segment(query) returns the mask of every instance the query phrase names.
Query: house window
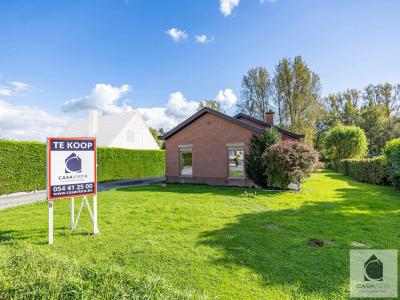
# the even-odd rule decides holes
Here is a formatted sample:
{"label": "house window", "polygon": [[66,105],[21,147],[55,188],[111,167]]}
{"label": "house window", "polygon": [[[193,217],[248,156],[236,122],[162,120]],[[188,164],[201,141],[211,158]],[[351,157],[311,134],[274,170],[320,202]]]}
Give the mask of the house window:
{"label": "house window", "polygon": [[189,177],[193,175],[192,166],[192,149],[191,145],[180,145],[179,147],[180,159],[179,157],[180,171],[180,176],[189,176]]}
{"label": "house window", "polygon": [[228,148],[228,177],[231,178],[244,178],[245,176],[244,163],[244,143],[234,143],[232,144],[227,144]]}
{"label": "house window", "polygon": [[128,130],[127,133],[127,142],[135,142],[135,131],[131,130]]}

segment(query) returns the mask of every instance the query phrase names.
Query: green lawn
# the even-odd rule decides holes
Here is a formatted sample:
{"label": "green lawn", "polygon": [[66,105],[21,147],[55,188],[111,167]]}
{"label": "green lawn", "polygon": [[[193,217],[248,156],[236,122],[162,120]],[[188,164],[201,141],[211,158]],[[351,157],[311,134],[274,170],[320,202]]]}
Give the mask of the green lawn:
{"label": "green lawn", "polygon": [[[240,197],[246,189],[183,185],[149,186],[99,193],[99,223],[101,234],[95,237],[89,236],[90,228],[87,214],[82,215],[78,231],[69,231],[69,201],[63,199],[55,204],[55,244],[47,246],[47,205],[42,203],[0,211],[0,298],[88,298],[151,298],[292,299],[348,298],[349,252],[352,240],[367,243],[370,248],[395,249],[400,248],[400,193],[392,188],[363,184],[338,174],[325,171],[314,175],[303,184],[301,192],[258,192],[256,197]],[[310,239],[330,240],[329,244],[320,248],[310,248],[307,244]],[[270,228],[272,223],[279,228]]]}

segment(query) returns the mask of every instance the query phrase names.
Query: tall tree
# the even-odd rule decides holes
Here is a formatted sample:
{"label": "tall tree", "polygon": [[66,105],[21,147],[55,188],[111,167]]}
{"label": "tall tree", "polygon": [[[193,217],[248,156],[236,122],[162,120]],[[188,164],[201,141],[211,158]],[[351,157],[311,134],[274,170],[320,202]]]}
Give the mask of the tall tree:
{"label": "tall tree", "polygon": [[280,125],[284,126],[293,131],[307,134],[305,139],[312,143],[315,137],[315,127],[319,111],[321,107],[320,98],[320,82],[319,77],[316,73],[312,72],[300,56],[296,56],[293,61],[287,58],[282,59],[276,67],[276,72],[274,80],[275,92],[275,103],[277,108]]}
{"label": "tall tree", "polygon": [[384,104],[376,105],[372,102],[368,105],[365,105],[361,110],[361,118],[359,126],[364,130],[367,138],[368,144],[368,152],[369,156],[375,156],[380,154],[381,150],[385,144],[390,138],[390,134],[388,130],[389,126],[389,120],[387,116],[387,108]]}
{"label": "tall tree", "polygon": [[398,114],[400,110],[400,84],[394,85],[387,83],[379,84],[375,85],[371,84],[367,86],[364,90],[364,98],[365,104],[371,106],[373,103],[375,107],[379,106],[383,106],[387,117]]}
{"label": "tall tree", "polygon": [[271,78],[266,68],[262,67],[257,67],[249,70],[242,80],[242,86],[241,97],[237,105],[238,111],[242,112],[246,114],[263,120],[267,111],[271,109],[272,101],[272,89],[273,87]]}
{"label": "tall tree", "polygon": [[349,89],[343,92],[335,94],[331,94],[325,99],[325,103],[327,115],[326,117],[331,126],[334,126],[340,123],[346,125],[357,125],[359,122],[359,106],[361,98],[359,90],[353,89]]}
{"label": "tall tree", "polygon": [[205,107],[207,107],[214,110],[221,112],[225,112],[221,105],[221,103],[215,100],[202,100],[204,101],[200,101],[199,104],[198,111],[204,108]]}

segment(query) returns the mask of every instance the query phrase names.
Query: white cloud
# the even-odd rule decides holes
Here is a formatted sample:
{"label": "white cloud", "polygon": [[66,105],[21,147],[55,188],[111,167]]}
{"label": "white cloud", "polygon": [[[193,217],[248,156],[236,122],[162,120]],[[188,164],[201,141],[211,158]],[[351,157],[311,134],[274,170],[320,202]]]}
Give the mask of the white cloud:
{"label": "white cloud", "polygon": [[16,91],[22,91],[34,89],[35,88],[31,85],[20,81],[11,81],[11,85],[13,86]]}
{"label": "white cloud", "polygon": [[171,116],[178,120],[182,120],[186,118],[196,112],[200,104],[196,101],[190,101],[186,100],[186,99],[181,92],[176,92],[171,94],[170,95],[167,105],[166,113]]}
{"label": "white cloud", "polygon": [[174,42],[178,42],[187,38],[188,36],[188,34],[184,31],[180,30],[176,28],[172,28],[168,30],[165,33],[169,35],[174,41]]}
{"label": "white cloud", "polygon": [[65,127],[68,123],[68,119],[64,117],[55,116],[39,108],[26,105],[14,105],[1,99],[0,100],[0,139],[22,140],[44,141],[47,136],[53,136],[59,134]]}
{"label": "white cloud", "polygon": [[213,37],[209,38],[204,34],[202,35],[195,35],[196,42],[201,43],[208,43],[213,41],[214,39]]}
{"label": "white cloud", "polygon": [[63,107],[63,112],[75,112],[87,110],[91,109],[95,109],[100,112],[109,113],[116,113],[129,110],[132,108],[125,102],[122,106],[118,106],[117,103],[121,98],[131,90],[131,86],[127,85],[123,85],[119,87],[114,87],[109,84],[97,84],[92,90],[89,96],[82,97],[65,101]]}
{"label": "white cloud", "polygon": [[20,81],[11,81],[10,83],[6,85],[1,85],[0,83],[0,96],[13,96],[19,93],[20,92],[28,91],[32,91],[36,89],[31,85]]}
{"label": "white cloud", "polygon": [[1,86],[0,84],[0,96],[10,96],[14,95],[14,93],[11,88],[6,86]]}
{"label": "white cloud", "polygon": [[151,127],[156,128],[163,128],[166,130],[170,130],[184,120],[192,115],[197,112],[199,105],[198,101],[189,101],[184,97],[182,93],[178,91],[171,94],[167,103],[165,107],[143,108],[139,108],[137,109],[142,116],[146,124]]}
{"label": "white cloud", "polygon": [[222,90],[220,90],[215,98],[215,100],[219,102],[225,108],[230,108],[235,105],[237,101],[237,97],[232,89],[226,88],[228,89]]}
{"label": "white cloud", "polygon": [[162,128],[165,130],[169,130],[176,126],[179,123],[173,118],[172,118],[166,114],[166,108],[164,107],[155,107],[153,108],[138,108],[137,110],[141,115],[143,119],[147,126],[157,129]]}
{"label": "white cloud", "polygon": [[224,16],[228,16],[231,15],[232,11],[235,7],[239,5],[240,0],[220,0],[220,11],[222,12]]}
{"label": "white cloud", "polygon": [[263,4],[265,2],[274,3],[278,0],[260,0],[260,3]]}

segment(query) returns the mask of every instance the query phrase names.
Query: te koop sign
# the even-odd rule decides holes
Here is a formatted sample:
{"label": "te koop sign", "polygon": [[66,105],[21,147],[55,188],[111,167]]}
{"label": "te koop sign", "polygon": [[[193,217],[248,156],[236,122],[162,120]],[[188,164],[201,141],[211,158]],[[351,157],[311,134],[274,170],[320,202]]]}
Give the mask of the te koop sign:
{"label": "te koop sign", "polygon": [[96,142],[95,138],[48,138],[48,143],[47,147],[48,151],[47,176],[47,188],[48,200],[71,197],[90,195],[96,194]]}

